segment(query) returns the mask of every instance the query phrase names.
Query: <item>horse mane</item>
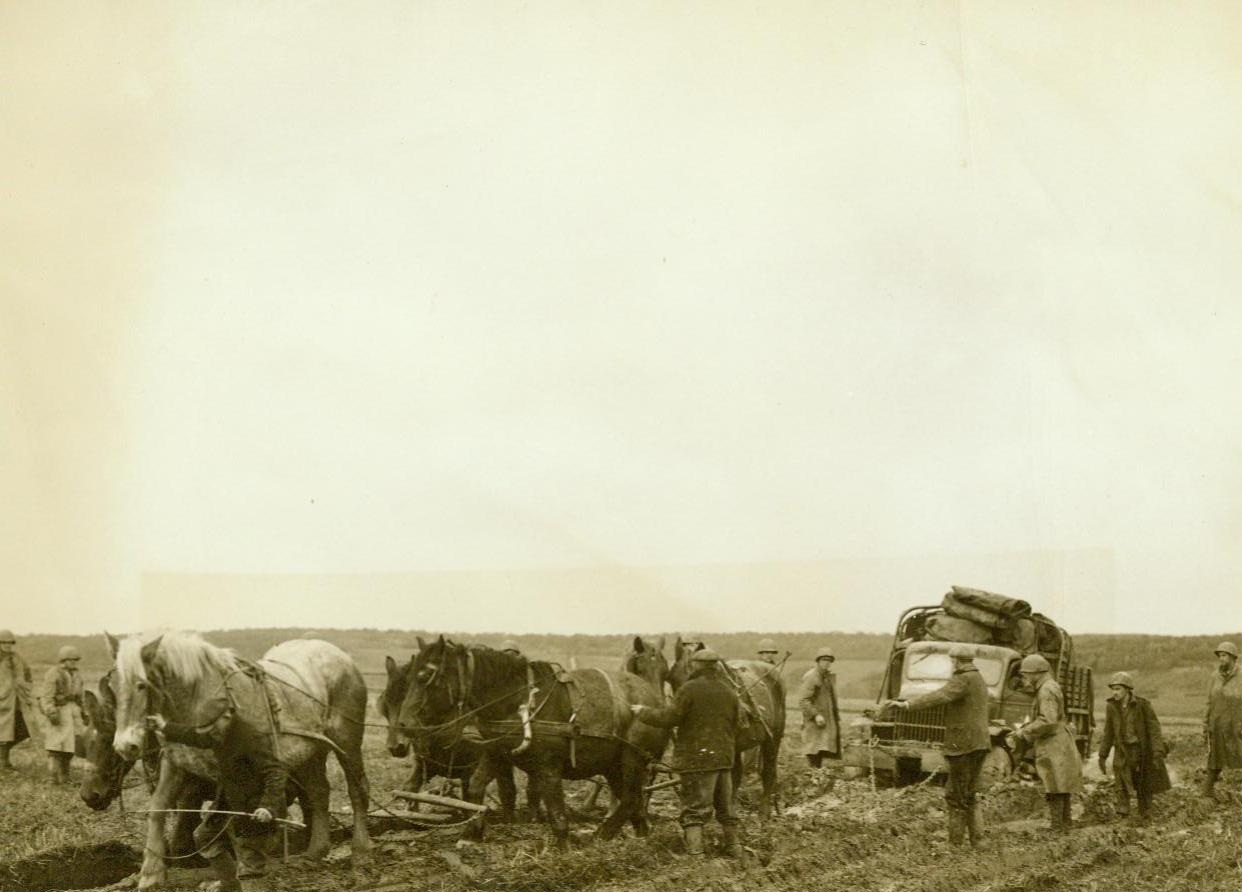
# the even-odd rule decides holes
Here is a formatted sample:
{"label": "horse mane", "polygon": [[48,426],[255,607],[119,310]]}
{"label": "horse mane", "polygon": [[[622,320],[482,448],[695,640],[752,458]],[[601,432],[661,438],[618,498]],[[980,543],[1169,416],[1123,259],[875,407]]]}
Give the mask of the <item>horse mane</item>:
{"label": "horse mane", "polygon": [[525,684],[526,678],[526,670],[528,666],[533,670],[536,679],[543,680],[555,674],[550,664],[543,661],[531,661],[523,656],[517,656],[499,651],[483,645],[461,645],[450,642],[451,647],[461,654],[470,653],[474,659],[473,680],[476,689],[493,689],[504,684],[518,680]]}
{"label": "horse mane", "polygon": [[116,667],[120,681],[124,685],[135,679],[147,680],[147,672],[142,652],[153,645],[154,656],[167,672],[187,684],[197,683],[208,670],[230,671],[238,668],[238,657],[232,650],[219,647],[204,640],[197,633],[178,631],[144,633],[127,637],[121,641],[116,658]]}

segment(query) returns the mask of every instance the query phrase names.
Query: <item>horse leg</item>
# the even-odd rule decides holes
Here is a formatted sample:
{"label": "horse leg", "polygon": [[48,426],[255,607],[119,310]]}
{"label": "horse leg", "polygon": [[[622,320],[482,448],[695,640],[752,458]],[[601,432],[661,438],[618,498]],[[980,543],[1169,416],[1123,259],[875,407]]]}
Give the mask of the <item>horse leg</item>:
{"label": "horse leg", "polygon": [[309,830],[307,847],[305,857],[312,860],[319,860],[326,856],[330,848],[330,827],[329,808],[330,788],[326,771],[326,757],[311,759],[296,776],[295,783],[300,789],[304,818]]}
{"label": "horse leg", "polygon": [[543,806],[542,801],[541,789],[538,771],[527,774],[526,793],[527,803],[532,823],[543,823],[546,819],[546,810]]}
{"label": "horse leg", "polygon": [[761,758],[762,786],[763,790],[761,808],[761,820],[768,820],[774,812],[779,813],[779,807],[776,802],[777,777],[779,749],[780,741],[769,738],[762,743]]}
{"label": "horse leg", "polygon": [[[413,769],[404,786],[405,791],[416,793],[421,791],[423,786],[429,779],[426,775],[425,761],[416,754],[413,758]],[[412,800],[406,800],[406,811],[421,811],[421,804]]]}
{"label": "horse leg", "polygon": [[159,778],[150,800],[143,860],[139,876],[138,889],[143,890],[164,884],[168,878],[164,858],[166,850],[165,835],[165,810],[176,806],[177,794],[185,779],[184,773],[173,765],[171,759],[162,760]]}
{"label": "horse leg", "polygon": [[[369,786],[361,754],[360,738],[357,744],[336,752],[337,760],[345,775],[353,816],[353,834],[351,842],[352,857],[357,861],[371,851],[372,846],[366,821],[369,808]],[[326,752],[322,758],[326,761]]]}
{"label": "horse leg", "polygon": [[516,785],[514,777],[514,767],[510,762],[497,767],[496,778],[501,806],[501,823],[514,823],[517,796]]}
{"label": "horse leg", "polygon": [[548,819],[552,829],[556,845],[560,850],[568,849],[568,819],[564,799],[563,783],[559,767],[549,762],[540,765],[537,769],[540,775],[540,789],[548,814]]}
{"label": "horse leg", "polygon": [[[483,752],[466,786],[466,800],[478,804],[483,804],[487,785],[493,778],[497,770],[492,757]],[[483,814],[479,814],[468,823],[463,834],[464,838],[480,842],[485,836],[485,822]]]}
{"label": "horse leg", "polygon": [[731,773],[733,788],[732,792],[734,812],[736,813],[740,812],[741,797],[740,792],[745,770],[744,766],[743,753],[739,751],[735,754],[735,758]]}
{"label": "horse leg", "polygon": [[624,771],[620,773],[612,773],[606,777],[611,795],[609,809],[604,819],[595,832],[596,839],[608,840],[616,837],[620,830],[627,816],[632,816],[632,811],[628,810],[629,798],[625,788],[626,782]]}

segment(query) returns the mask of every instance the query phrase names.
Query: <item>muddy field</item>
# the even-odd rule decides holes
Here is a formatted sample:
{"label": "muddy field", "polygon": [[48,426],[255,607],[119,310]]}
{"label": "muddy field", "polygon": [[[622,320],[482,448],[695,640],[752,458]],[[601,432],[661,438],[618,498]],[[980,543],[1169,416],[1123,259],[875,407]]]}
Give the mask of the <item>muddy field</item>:
{"label": "muddy field", "polygon": [[[1234,890],[1242,887],[1242,796],[1233,777],[1217,803],[1200,798],[1194,789],[1203,757],[1202,745],[1187,731],[1173,731],[1175,790],[1157,800],[1155,820],[1146,828],[1114,816],[1111,782],[1090,772],[1089,790],[1074,807],[1078,825],[1068,838],[1045,834],[1041,793],[1028,781],[1002,785],[985,798],[988,851],[952,850],[946,846],[941,790],[934,781],[907,789],[873,789],[868,779],[841,779],[833,770],[807,770],[788,743],[782,761],[784,814],[763,825],[749,808],[744,819],[746,862],[685,858],[675,820],[677,800],[667,791],[653,796],[654,829],[650,838],[594,843],[589,834],[601,811],[581,815],[569,853],[548,849],[545,828],[535,824],[491,825],[483,843],[460,842],[458,829],[419,830],[401,822],[402,809],[387,794],[399,784],[407,767],[386,755],[377,731],[368,741],[368,767],[376,794],[376,847],[372,865],[353,866],[343,843],[324,864],[282,866],[273,887],[288,892],[427,889],[520,892],[598,892],[638,888],[664,890],[814,889],[891,890],[1158,890]],[[91,813],[76,799],[76,790],[46,787],[33,751],[19,758],[19,773],[1,778],[0,888],[22,892],[75,888],[128,888],[139,859],[145,791],[138,777],[126,794],[126,812]],[[205,877],[190,861],[176,866],[169,889],[192,890]],[[588,785],[570,784],[574,803],[584,805]],[[757,788],[750,778],[743,797],[752,804]]]}

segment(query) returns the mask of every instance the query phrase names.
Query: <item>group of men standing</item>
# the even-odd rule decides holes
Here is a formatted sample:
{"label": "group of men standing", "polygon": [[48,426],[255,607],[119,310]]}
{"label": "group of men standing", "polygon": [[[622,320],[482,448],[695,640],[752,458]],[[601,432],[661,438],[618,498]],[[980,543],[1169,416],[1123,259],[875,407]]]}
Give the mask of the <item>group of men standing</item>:
{"label": "group of men standing", "polygon": [[0,628],[0,771],[13,770],[10,755],[11,748],[31,737],[34,715],[41,712],[43,719],[42,734],[50,778],[54,784],[70,784],[69,767],[76,750],[76,738],[84,726],[81,712],[83,685],[78,670],[81,657],[76,647],[67,644],[59,649],[56,664],[48,669],[39,692],[34,691],[30,668],[15,650],[16,638],[10,630]]}

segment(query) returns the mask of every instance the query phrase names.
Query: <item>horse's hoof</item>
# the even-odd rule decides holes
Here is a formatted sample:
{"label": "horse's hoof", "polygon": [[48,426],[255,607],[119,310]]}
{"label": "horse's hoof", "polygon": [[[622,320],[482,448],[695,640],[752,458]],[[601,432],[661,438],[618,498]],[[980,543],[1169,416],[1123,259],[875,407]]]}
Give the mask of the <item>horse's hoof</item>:
{"label": "horse's hoof", "polygon": [[142,874],[139,878],[137,886],[138,890],[143,890],[155,888],[166,884],[167,878],[166,870],[162,869],[160,870]]}

